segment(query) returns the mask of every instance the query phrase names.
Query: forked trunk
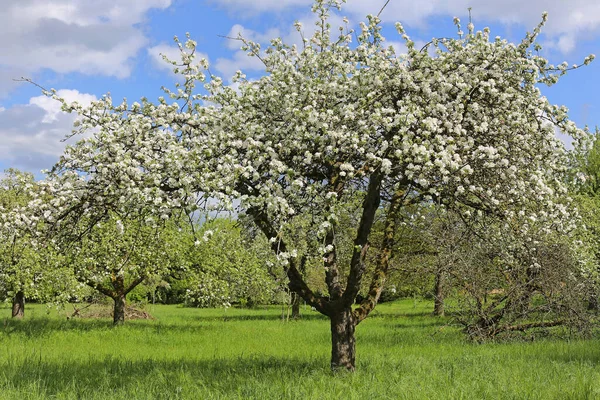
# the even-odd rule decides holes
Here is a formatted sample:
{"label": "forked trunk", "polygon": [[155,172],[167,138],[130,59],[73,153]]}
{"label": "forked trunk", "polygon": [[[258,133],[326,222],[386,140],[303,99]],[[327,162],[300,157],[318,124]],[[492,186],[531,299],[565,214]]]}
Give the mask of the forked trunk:
{"label": "forked trunk", "polygon": [[125,317],[126,295],[122,294],[116,296],[113,298],[114,302],[113,321],[113,325],[120,325],[124,323]]}
{"label": "forked trunk", "polygon": [[301,298],[297,293],[293,292],[292,293],[292,319],[300,319],[301,317],[300,310],[301,302]]}
{"label": "forked trunk", "polygon": [[434,311],[434,316],[444,316],[445,312],[444,307],[444,273],[442,270],[438,270],[435,276]]}
{"label": "forked trunk", "polygon": [[24,292],[21,290],[17,292],[13,298],[12,305],[12,317],[15,318],[23,318],[24,316],[25,298]]}
{"label": "forked trunk", "polygon": [[331,367],[333,371],[342,370],[355,371],[355,350],[356,346],[355,333],[357,322],[352,313],[352,308],[345,308],[340,311],[332,313],[331,317],[331,332],[332,344]]}

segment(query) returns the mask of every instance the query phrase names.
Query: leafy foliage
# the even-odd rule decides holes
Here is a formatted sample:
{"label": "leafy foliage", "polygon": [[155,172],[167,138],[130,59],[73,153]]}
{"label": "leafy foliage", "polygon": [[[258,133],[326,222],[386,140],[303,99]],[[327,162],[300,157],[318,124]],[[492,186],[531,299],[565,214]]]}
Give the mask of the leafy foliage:
{"label": "leafy foliage", "polygon": [[203,239],[197,241],[189,256],[190,272],[185,282],[187,287],[186,302],[191,305],[205,307],[228,307],[235,303],[243,305],[267,304],[271,302],[278,288],[275,278],[270,274],[269,267],[273,262],[260,256],[266,252],[259,247],[268,248],[267,244],[257,239],[253,240],[245,237],[241,229],[233,220],[217,219],[203,224],[199,234]]}

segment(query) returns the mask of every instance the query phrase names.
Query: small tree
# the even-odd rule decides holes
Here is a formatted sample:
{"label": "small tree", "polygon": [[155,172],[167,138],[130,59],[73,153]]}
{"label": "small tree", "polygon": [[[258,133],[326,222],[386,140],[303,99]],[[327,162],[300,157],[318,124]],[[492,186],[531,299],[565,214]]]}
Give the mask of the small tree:
{"label": "small tree", "polygon": [[32,174],[23,172],[13,169],[8,169],[0,183],[0,293],[11,298],[12,304],[12,318],[24,318],[26,298],[42,301],[48,301],[68,298],[75,288],[74,281],[64,276],[65,271],[63,261],[50,241],[37,239],[35,232],[42,228],[40,223],[35,217],[31,219],[20,213],[19,209],[27,204],[31,198],[30,192],[38,190]]}
{"label": "small tree", "polygon": [[454,311],[455,318],[463,325],[467,334],[474,340],[485,340],[519,331],[537,330],[562,325],[579,332],[588,331],[591,320],[586,308],[591,286],[590,281],[582,271],[580,254],[576,251],[576,240],[564,234],[547,234],[532,228],[527,235],[509,228],[502,222],[487,220],[477,228],[477,234],[471,236],[468,244],[457,249],[457,261],[450,271],[454,284],[459,290]]}
{"label": "small tree", "polygon": [[113,320],[114,325],[122,324],[125,319],[126,296],[144,281],[163,277],[176,262],[179,252],[176,246],[177,240],[175,228],[149,221],[121,218],[111,212],[106,219],[98,222],[78,241],[68,242],[64,249],[68,257],[68,264],[73,270],[73,274],[78,281],[85,284],[114,301]]}

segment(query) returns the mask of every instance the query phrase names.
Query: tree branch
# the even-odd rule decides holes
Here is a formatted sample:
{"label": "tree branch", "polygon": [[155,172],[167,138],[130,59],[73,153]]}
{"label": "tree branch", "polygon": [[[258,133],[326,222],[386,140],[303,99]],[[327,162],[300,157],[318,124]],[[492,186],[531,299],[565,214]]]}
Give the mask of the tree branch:
{"label": "tree branch", "polygon": [[363,204],[363,211],[354,243],[353,253],[350,264],[350,271],[346,287],[342,301],[345,306],[349,306],[354,302],[359,290],[363,275],[366,268],[365,260],[368,249],[368,240],[375,218],[375,216],[380,204],[382,177],[379,171],[374,171],[370,177],[366,195]]}
{"label": "tree branch", "polygon": [[401,208],[403,199],[406,195],[405,190],[401,189],[397,189],[393,196],[388,208],[384,229],[384,236],[382,245],[368,294],[362,302],[359,308],[353,311],[358,324],[365,319],[374,308],[381,294],[387,275],[390,259],[395,241],[395,237],[397,222],[399,218],[399,212]]}

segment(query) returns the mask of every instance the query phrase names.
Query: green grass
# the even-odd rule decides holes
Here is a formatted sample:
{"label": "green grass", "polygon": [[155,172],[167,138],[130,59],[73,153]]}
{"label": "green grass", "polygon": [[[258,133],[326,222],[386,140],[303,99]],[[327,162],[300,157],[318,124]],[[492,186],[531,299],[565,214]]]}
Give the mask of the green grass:
{"label": "green grass", "polygon": [[305,317],[302,321],[281,322],[281,308],[250,310],[211,310],[189,309],[172,306],[148,306],[148,310],[157,320],[127,321],[124,327],[112,328],[109,320],[66,320],[65,315],[54,312],[47,316],[45,306],[27,305],[25,321],[12,321],[7,306],[0,307],[0,399],[296,399],[600,399],[600,340],[570,340],[546,339],[530,342],[494,343],[479,345],[467,342],[457,329],[446,320],[430,317],[431,303],[409,301],[380,305],[373,314],[357,328],[357,372],[333,374],[329,371],[329,321],[309,310],[304,310]]}

